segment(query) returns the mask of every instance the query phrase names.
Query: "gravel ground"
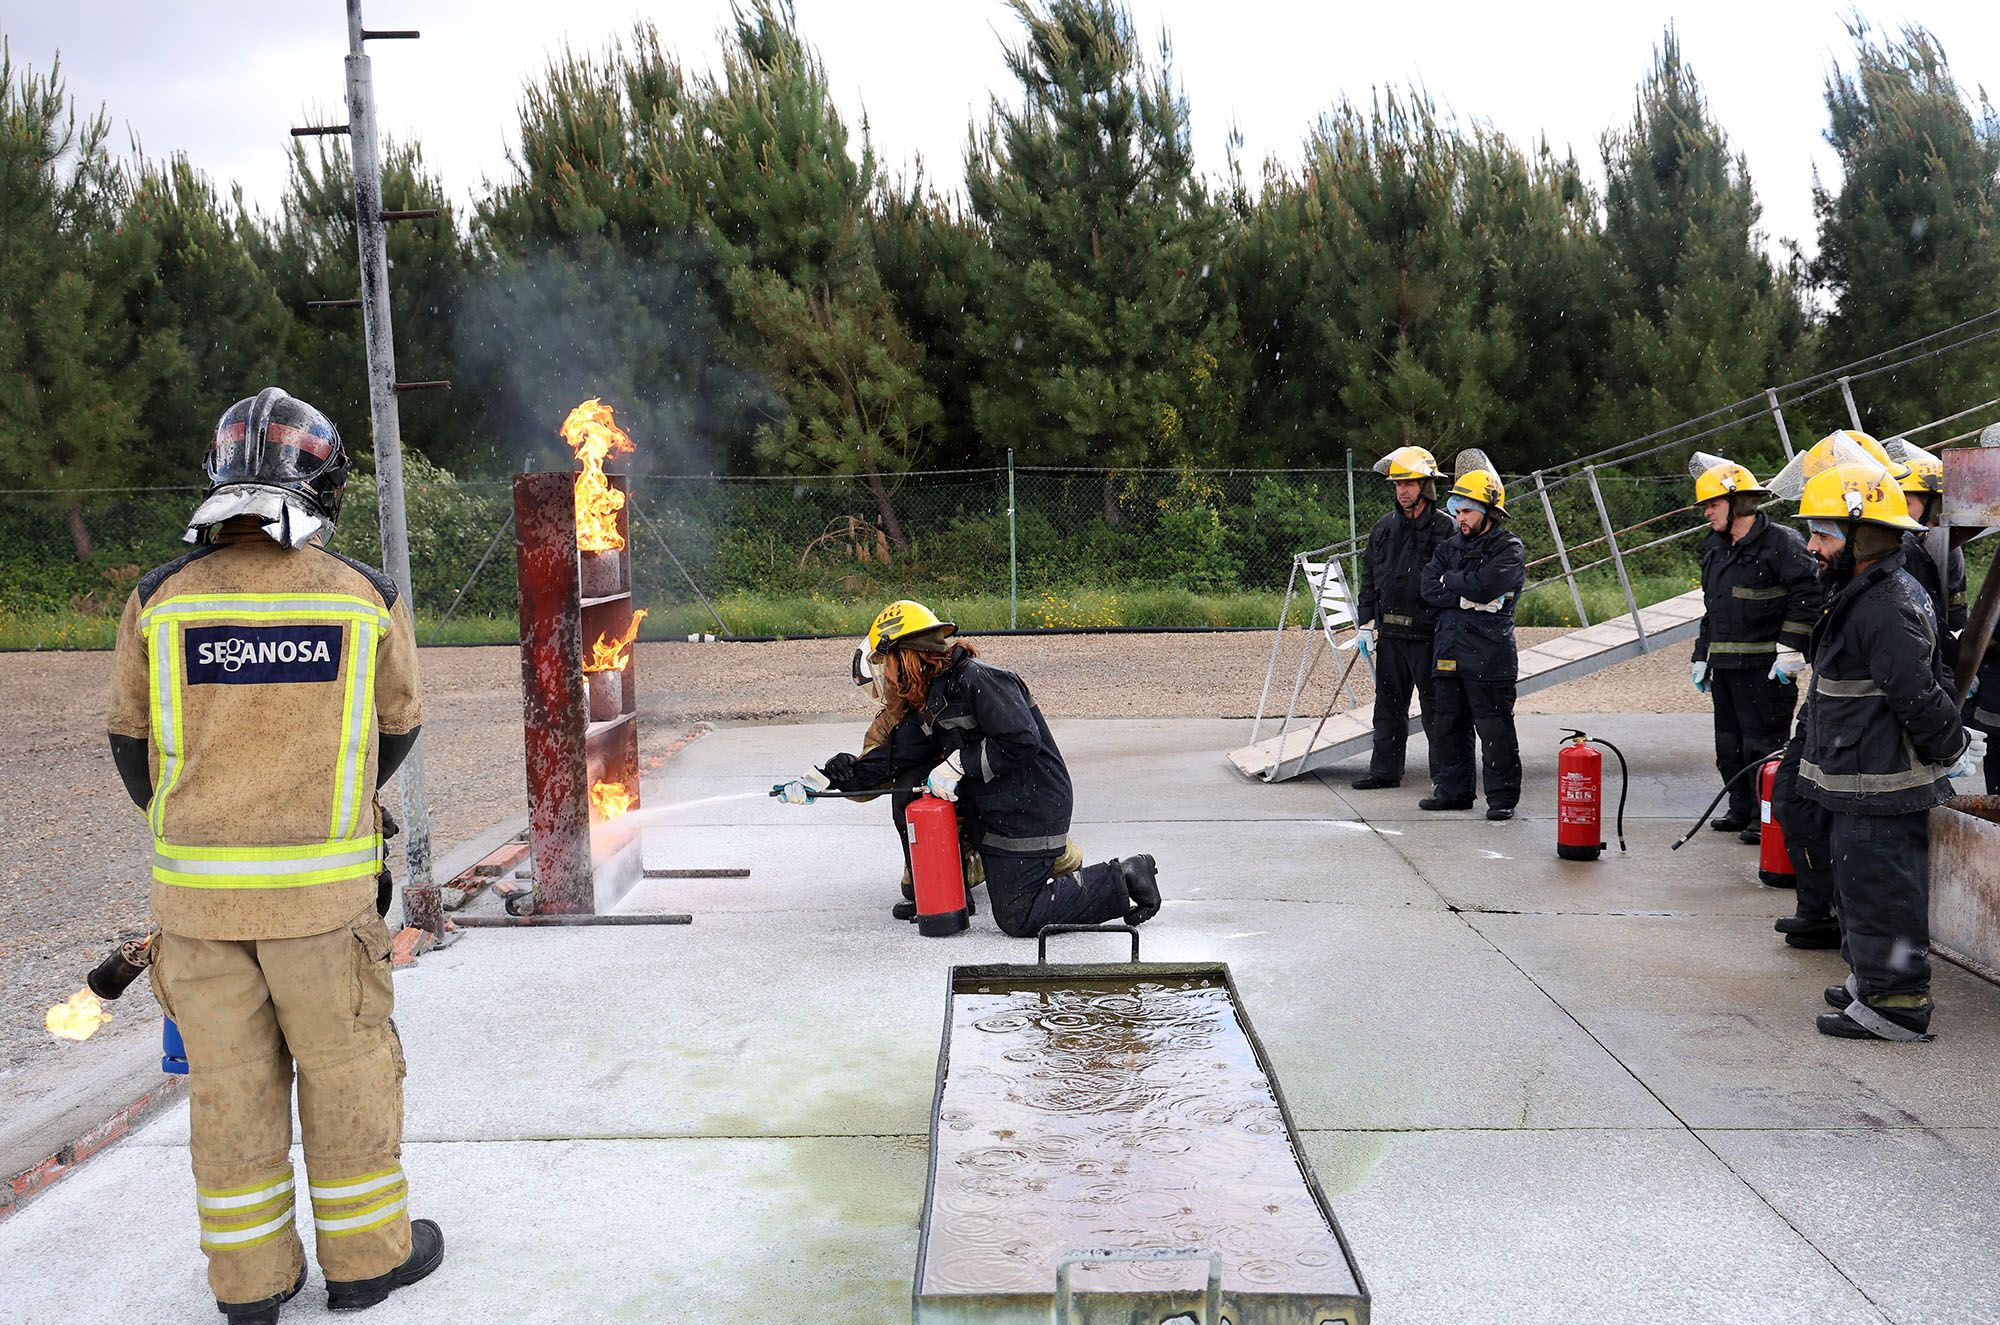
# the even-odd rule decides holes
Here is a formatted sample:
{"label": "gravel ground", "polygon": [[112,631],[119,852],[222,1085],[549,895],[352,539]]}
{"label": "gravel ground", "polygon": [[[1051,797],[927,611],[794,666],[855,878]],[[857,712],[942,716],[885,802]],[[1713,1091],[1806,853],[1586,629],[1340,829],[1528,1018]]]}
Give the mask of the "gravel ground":
{"label": "gravel ground", "polygon": [[[109,653],[16,653],[0,657],[0,808],[0,1078],[62,1047],[41,1029],[42,1010],[75,990],[83,974],[118,938],[146,926],[149,843],[142,817],[125,796],[107,754],[103,725]],[[1024,673],[1050,718],[1253,715],[1272,644],[1268,633],[1198,635],[991,637],[977,641],[983,657]],[[846,682],[851,645],[844,640],[770,644],[650,644],[638,646],[643,767],[657,768],[669,743],[695,721],[852,718],[857,736],[872,703]],[[518,653],[509,647],[424,649],[421,654],[434,850],[439,857],[495,824],[525,811]],[[1520,708],[1534,712],[1707,712],[1707,701],[1688,686],[1684,647],[1677,647],[1525,699]],[[124,998],[106,1035],[153,1034],[155,1006],[142,981]],[[1279,657],[1278,703],[1282,709],[1304,636],[1293,631]],[[1315,713],[1327,702],[1336,673],[1332,659],[1319,662],[1307,698]],[[1524,645],[1561,632],[1523,629]],[[1368,698],[1365,676],[1354,689]]]}

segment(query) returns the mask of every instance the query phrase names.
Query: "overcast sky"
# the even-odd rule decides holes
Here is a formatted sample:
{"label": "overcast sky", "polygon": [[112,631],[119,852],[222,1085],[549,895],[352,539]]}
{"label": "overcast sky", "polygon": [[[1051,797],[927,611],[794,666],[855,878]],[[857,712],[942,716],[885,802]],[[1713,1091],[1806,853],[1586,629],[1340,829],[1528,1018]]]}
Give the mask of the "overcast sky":
{"label": "overcast sky", "polygon": [[[1164,29],[1191,106],[1198,165],[1219,176],[1232,123],[1242,132],[1251,177],[1267,155],[1293,161],[1314,119],[1340,99],[1419,82],[1459,117],[1484,119],[1519,142],[1545,135],[1600,176],[1597,141],[1606,128],[1630,118],[1634,90],[1669,18],[1733,145],[1747,156],[1770,236],[1812,242],[1811,171],[1835,180],[1824,139],[1823,81],[1836,63],[1852,63],[1842,4],[1775,0],[1638,5],[1351,0],[1131,0],[1149,49]],[[214,178],[239,181],[252,201],[269,207],[281,193],[289,125],[341,116],[345,20],[342,0],[18,1],[0,19],[16,62],[44,70],[57,50],[78,103],[103,106],[155,156],[182,149]],[[592,52],[645,16],[690,65],[712,62],[729,0],[369,0],[364,13],[375,28],[420,27],[423,41],[371,43],[382,122],[395,135],[416,134],[430,163],[461,201],[485,178],[503,175],[521,88],[565,42]],[[801,29],[820,51],[851,124],[866,110],[881,161],[893,174],[921,158],[936,184],[959,187],[968,123],[984,117],[992,95],[1014,96],[1001,54],[1017,27],[1001,0],[797,0]],[[1940,36],[1962,86],[2000,85],[2000,3],[1860,3],[1857,10],[1881,29],[1919,21]]]}

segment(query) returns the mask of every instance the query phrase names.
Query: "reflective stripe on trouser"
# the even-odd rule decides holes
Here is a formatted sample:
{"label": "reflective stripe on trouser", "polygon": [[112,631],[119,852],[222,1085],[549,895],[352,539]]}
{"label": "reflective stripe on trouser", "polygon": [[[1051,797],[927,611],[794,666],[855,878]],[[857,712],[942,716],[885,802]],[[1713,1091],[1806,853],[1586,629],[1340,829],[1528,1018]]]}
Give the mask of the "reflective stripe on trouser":
{"label": "reflective stripe on trouser", "polygon": [[1759,819],[1756,774],[1737,776],[1747,764],[1785,746],[1797,697],[1797,687],[1771,679],[1764,669],[1714,668],[1709,673],[1710,693],[1714,709],[1714,739],[1718,774],[1726,781],[1737,778],[1729,787],[1728,802],[1731,816],[1755,822]]}
{"label": "reflective stripe on trouser", "polygon": [[1053,878],[1049,872],[1063,853],[1060,849],[1036,856],[982,853],[992,914],[1001,931],[1015,937],[1033,937],[1050,924],[1093,924],[1122,919],[1129,905],[1129,895],[1116,863],[1101,863]]}
{"label": "reflective stripe on trouser", "polygon": [[291,1288],[304,1251],[294,1223],[295,1189],[290,1160],[293,1072],[309,1182],[319,1223],[318,1259],[329,1280],[358,1280],[386,1273],[407,1258],[410,1242],[400,1158],[403,1057],[388,1017],[393,1007],[386,929],[372,908],[343,928],[312,936],[275,940],[204,940],[167,932],[159,941],[151,975],[162,1006],[180,1027],[190,1067],[190,1136],[200,1222],[212,1291],[219,1302],[252,1302]]}
{"label": "reflective stripe on trouser", "polygon": [[1788,857],[1793,867],[1796,890],[1795,913],[1802,918],[1832,921],[1837,901],[1830,843],[1830,811],[1798,794],[1802,741],[1795,736],[1788,744],[1774,780],[1772,795],[1772,811],[1783,832]]}
{"label": "reflective stripe on trouser", "polygon": [[1930,983],[1929,934],[1928,811],[1897,815],[1861,815],[1835,811],[1830,816],[1833,865],[1842,929],[1842,954],[1856,978],[1856,993],[1866,1001],[1885,996],[1928,993]]}
{"label": "reflective stripe on trouser", "polygon": [[[1413,692],[1419,705],[1421,724],[1428,742],[1433,730],[1433,698],[1432,641],[1383,636],[1377,638],[1374,675],[1373,742],[1369,770],[1376,777],[1400,779],[1404,774],[1409,729],[1408,714]],[[1436,749],[1429,747],[1429,774],[1434,782],[1438,773]]]}
{"label": "reflective stripe on trouser", "polygon": [[1475,793],[1474,735],[1476,730],[1487,805],[1492,808],[1515,808],[1521,792],[1522,770],[1514,719],[1516,681],[1480,681],[1442,673],[1433,678],[1435,714],[1432,725],[1436,794],[1449,801],[1470,801]]}

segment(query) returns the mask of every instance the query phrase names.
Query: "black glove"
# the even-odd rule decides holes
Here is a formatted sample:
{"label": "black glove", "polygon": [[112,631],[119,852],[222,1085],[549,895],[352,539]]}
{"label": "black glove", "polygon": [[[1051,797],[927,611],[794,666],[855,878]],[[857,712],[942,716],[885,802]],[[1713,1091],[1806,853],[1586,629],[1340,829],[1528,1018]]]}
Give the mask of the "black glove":
{"label": "black glove", "polygon": [[400,831],[400,824],[389,807],[381,805],[379,801],[377,803],[381,818],[381,834],[385,841],[394,838]]}
{"label": "black glove", "polygon": [[830,758],[820,770],[834,789],[841,790],[851,790],[847,784],[854,778],[857,757],[848,753],[840,753]]}
{"label": "black glove", "polygon": [[393,885],[390,871],[385,867],[379,872],[377,880],[376,901],[378,915],[385,919],[389,908],[393,892]]}

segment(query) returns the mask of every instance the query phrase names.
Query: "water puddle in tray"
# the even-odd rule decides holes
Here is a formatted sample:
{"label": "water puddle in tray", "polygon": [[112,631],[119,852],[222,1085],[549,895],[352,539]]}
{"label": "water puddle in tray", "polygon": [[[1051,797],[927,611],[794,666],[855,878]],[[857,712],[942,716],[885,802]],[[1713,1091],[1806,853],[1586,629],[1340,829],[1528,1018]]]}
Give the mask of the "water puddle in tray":
{"label": "water puddle in tray", "polygon": [[[924,1291],[936,1293],[1051,1292],[1056,1256],[1071,1248],[1176,1246],[1218,1250],[1232,1291],[1327,1294],[1355,1291],[1340,1245],[1311,1197],[1272,1093],[1220,981],[1086,981],[1021,988],[976,987],[955,993],[948,1074],[940,1112]],[[1097,1266],[1075,1273],[1079,1291],[1199,1286],[1203,1271],[1191,1263]]]}

